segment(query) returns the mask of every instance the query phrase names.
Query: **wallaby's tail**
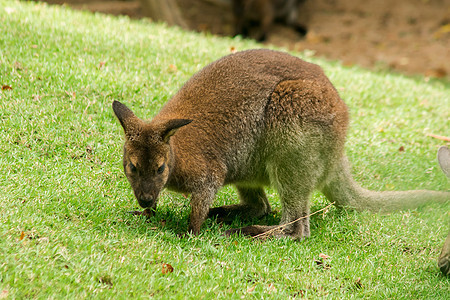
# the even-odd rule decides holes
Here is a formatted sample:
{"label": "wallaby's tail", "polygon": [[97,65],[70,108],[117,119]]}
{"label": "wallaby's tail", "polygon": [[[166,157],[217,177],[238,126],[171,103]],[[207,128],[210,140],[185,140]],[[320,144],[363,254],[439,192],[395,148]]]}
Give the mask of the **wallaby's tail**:
{"label": "wallaby's tail", "polygon": [[355,182],[350,172],[350,168],[347,158],[343,157],[335,170],[329,177],[322,191],[329,200],[335,202],[335,206],[352,208],[358,210],[365,210],[386,212],[405,209],[412,209],[431,202],[439,202],[443,203],[450,200],[450,192],[444,192],[424,190],[400,191],[394,191],[376,192],[365,189]]}

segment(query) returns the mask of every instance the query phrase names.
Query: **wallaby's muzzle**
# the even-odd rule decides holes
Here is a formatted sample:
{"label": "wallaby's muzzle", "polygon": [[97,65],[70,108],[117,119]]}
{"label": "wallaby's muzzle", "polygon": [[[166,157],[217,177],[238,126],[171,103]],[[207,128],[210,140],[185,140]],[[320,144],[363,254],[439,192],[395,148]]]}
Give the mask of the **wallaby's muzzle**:
{"label": "wallaby's muzzle", "polygon": [[136,193],[135,195],[138,201],[139,205],[143,208],[151,208],[155,209],[156,207],[158,195],[153,195],[149,193]]}
{"label": "wallaby's muzzle", "polygon": [[155,201],[151,198],[142,198],[138,199],[138,201],[139,205],[143,208],[148,208],[152,206],[154,202]]}

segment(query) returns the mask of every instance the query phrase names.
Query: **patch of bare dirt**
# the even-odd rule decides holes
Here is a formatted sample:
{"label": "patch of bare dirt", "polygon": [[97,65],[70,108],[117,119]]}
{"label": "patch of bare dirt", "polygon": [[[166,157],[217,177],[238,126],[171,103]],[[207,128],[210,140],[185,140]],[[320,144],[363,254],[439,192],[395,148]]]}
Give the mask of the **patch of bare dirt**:
{"label": "patch of bare dirt", "polygon": [[[354,64],[373,69],[387,69],[409,74],[422,74],[429,77],[445,78],[450,79],[450,0],[366,0],[362,1],[346,0],[308,0],[300,8],[300,21],[308,27],[308,34],[303,39],[292,29],[279,25],[274,26],[266,43],[285,47],[292,50],[302,51],[307,49],[313,51],[318,56],[341,61],[348,66]],[[193,30],[210,32],[219,35],[231,35],[233,31],[233,19],[229,0],[177,0],[186,22]],[[95,1],[77,0],[65,1],[51,0],[47,2],[67,2],[74,7],[115,14],[124,14],[135,18],[144,17],[139,1]]]}

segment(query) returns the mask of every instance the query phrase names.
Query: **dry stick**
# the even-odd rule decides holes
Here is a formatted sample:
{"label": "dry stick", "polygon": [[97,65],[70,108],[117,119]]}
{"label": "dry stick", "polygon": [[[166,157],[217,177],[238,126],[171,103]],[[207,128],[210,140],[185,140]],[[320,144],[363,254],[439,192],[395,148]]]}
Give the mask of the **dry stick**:
{"label": "dry stick", "polygon": [[431,137],[445,141],[450,142],[450,138],[449,137],[437,135],[429,133],[429,134],[426,135],[430,137]]}
{"label": "dry stick", "polygon": [[333,202],[331,203],[325,207],[310,214],[305,216],[303,216],[295,220],[288,223],[277,226],[274,228],[272,228],[272,229],[254,236],[253,237],[253,238],[257,238],[261,236],[266,235],[281,228],[285,227],[298,221],[302,219],[304,219],[316,214],[322,211],[326,210],[336,202]]}

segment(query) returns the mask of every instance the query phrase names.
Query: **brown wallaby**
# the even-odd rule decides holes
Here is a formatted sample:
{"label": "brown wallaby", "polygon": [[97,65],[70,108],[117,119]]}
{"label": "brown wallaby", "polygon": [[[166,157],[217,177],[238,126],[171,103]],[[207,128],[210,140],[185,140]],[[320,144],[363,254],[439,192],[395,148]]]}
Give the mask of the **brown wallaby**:
{"label": "brown wallaby", "polygon": [[[287,224],[301,217],[306,217],[271,234],[277,236],[288,236],[296,239],[309,236],[309,199],[314,189],[320,190],[339,207],[348,207],[359,210],[385,211],[413,208],[430,201],[444,202],[450,199],[450,193],[434,191],[374,192],[360,187],[352,178],[349,165],[344,154],[344,146],[349,119],[347,107],[320,67],[283,52],[259,49],[240,52],[226,56],[210,64],[194,75],[148,124],[141,120],[123,104],[114,100],[113,109],[125,132],[123,166],[139,203],[144,208],[155,209],[158,195],[164,187],[180,192],[191,194],[191,209],[189,231],[197,235],[205,218],[215,216],[222,218],[237,216],[260,217],[269,213],[271,209],[263,188],[270,185],[277,190],[282,206],[281,224]],[[240,204],[209,209],[220,187],[229,184],[236,186],[240,199]],[[244,234],[255,235],[272,230],[273,226],[255,226],[239,229]]]}
{"label": "brown wallaby", "polygon": [[299,4],[305,0],[233,0],[232,4],[235,26],[235,36],[240,34],[244,37],[250,37],[252,34],[256,40],[261,41],[265,40],[270,29],[275,21],[280,21],[293,28],[302,35],[306,35],[306,28],[298,23],[298,14]]}
{"label": "brown wallaby", "polygon": [[[449,276],[450,274],[450,231],[444,243],[444,245],[438,261],[438,265],[443,274]],[[450,179],[450,151],[448,147],[442,146],[438,151],[438,160],[442,170]]]}

